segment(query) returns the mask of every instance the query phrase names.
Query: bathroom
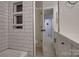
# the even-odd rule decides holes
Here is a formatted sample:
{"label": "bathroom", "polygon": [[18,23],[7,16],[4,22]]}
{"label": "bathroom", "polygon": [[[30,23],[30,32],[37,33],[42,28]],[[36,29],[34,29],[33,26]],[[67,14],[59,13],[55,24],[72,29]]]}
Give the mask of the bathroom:
{"label": "bathroom", "polygon": [[[43,11],[44,13],[43,6],[44,8],[43,4],[43,1],[0,1],[0,19],[1,17],[0,22],[1,22],[0,25],[1,23],[0,28],[1,29],[0,32],[1,33],[0,36],[1,34],[0,38],[1,36],[0,41],[1,39],[0,44],[1,44],[0,47],[0,57],[17,57],[17,56],[19,57],[26,56],[24,57],[29,56],[44,56],[44,54],[47,54],[46,57],[49,53],[51,56],[53,55],[48,52],[44,51],[47,46],[45,47],[46,42],[43,42],[46,40],[42,40],[46,38],[44,38],[43,27],[43,23],[44,25],[43,20],[44,16]],[[50,10],[46,10],[45,12],[50,11],[48,12],[50,16],[50,12],[52,17],[51,16],[50,21],[46,21],[51,23],[50,27],[51,28],[47,30],[51,30],[50,34],[49,32],[50,40],[52,39],[52,35],[51,37],[52,33],[51,34],[52,30],[51,31],[52,27],[51,27],[53,24],[51,22],[53,18],[52,19],[53,15],[53,7],[51,10],[51,13]],[[44,4],[47,4],[46,1]],[[49,2],[48,2],[49,4],[51,3]],[[49,46],[48,47],[49,49]]]}
{"label": "bathroom", "polygon": [[[78,5],[79,7],[79,2],[77,1],[74,2],[70,1],[0,1],[0,57],[62,57],[60,56],[65,57],[69,56],[71,57],[75,56],[79,56],[79,40],[78,42],[79,35],[78,37],[79,31],[78,33],[79,28],[78,27],[79,22],[78,18],[79,20],[78,14],[79,16],[78,9],[79,11]],[[73,22],[70,22],[71,21]]]}

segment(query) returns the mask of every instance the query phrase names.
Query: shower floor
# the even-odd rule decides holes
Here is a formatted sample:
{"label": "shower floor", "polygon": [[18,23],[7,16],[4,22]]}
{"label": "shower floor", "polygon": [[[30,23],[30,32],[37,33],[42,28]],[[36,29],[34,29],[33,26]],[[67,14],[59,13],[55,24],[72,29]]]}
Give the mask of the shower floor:
{"label": "shower floor", "polygon": [[43,52],[41,47],[36,47],[36,57],[43,57]]}
{"label": "shower floor", "polygon": [[27,56],[27,52],[16,50],[10,49],[6,49],[6,50],[0,53],[0,57],[26,57]]}

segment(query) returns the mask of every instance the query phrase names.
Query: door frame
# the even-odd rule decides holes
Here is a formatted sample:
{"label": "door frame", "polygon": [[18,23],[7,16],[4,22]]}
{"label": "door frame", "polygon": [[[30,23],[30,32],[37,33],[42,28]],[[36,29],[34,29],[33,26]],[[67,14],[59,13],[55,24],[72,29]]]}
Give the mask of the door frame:
{"label": "door frame", "polygon": [[36,6],[35,1],[33,1],[33,16],[34,14],[33,19],[34,21],[33,22],[34,26],[33,24],[33,56],[36,56],[36,39],[35,36],[36,38],[35,30],[36,32],[35,25],[36,25],[35,20],[36,20],[35,17],[35,7],[36,9],[35,4]]}

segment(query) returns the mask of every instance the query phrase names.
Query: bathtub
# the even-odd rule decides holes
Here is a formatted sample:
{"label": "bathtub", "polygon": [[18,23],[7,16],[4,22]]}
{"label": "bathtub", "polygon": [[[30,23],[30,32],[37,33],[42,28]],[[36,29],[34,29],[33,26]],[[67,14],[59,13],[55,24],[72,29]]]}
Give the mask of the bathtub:
{"label": "bathtub", "polygon": [[4,50],[6,51],[0,52],[0,57],[27,57],[27,52],[17,50],[9,49]]}

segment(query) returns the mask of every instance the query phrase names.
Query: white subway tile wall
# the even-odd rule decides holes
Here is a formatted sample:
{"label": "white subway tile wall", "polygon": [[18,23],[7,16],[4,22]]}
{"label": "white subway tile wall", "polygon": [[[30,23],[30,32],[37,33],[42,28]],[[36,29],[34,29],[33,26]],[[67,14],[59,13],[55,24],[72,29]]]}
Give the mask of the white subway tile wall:
{"label": "white subway tile wall", "polygon": [[29,52],[30,55],[33,56],[33,2],[31,1],[24,1],[23,4],[23,29],[13,29],[13,3],[16,3],[17,1],[16,2],[14,1],[11,2],[10,0],[9,5],[9,37],[8,41],[9,45],[8,43],[9,48],[11,48],[25,51]]}
{"label": "white subway tile wall", "polygon": [[0,4],[0,52],[8,48],[8,2],[6,1],[1,1]]}

